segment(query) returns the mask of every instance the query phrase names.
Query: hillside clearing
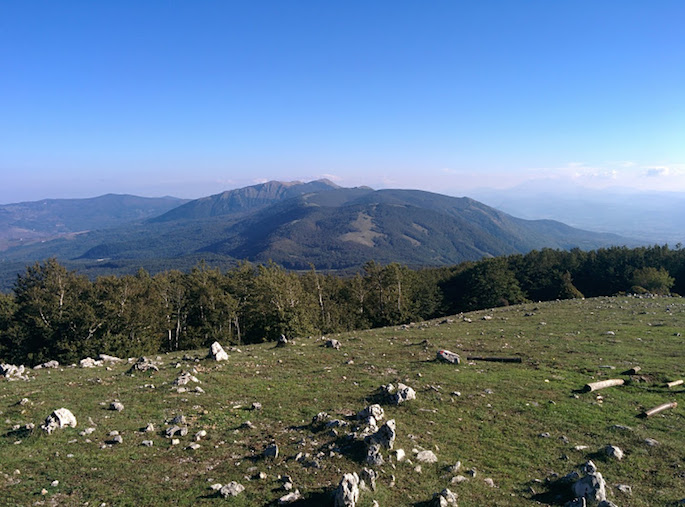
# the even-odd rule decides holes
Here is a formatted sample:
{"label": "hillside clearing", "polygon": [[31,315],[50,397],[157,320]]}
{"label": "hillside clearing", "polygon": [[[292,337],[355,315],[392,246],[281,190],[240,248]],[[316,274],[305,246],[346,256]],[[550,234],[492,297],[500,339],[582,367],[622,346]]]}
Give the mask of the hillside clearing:
{"label": "hillside clearing", "polygon": [[[670,389],[664,384],[685,377],[684,343],[685,301],[681,298],[643,298],[615,297],[520,305],[471,313],[419,324],[327,336],[341,342],[340,350],[326,347],[320,337],[299,338],[284,348],[268,343],[229,350],[228,362],[209,361],[206,349],[158,356],[159,372],[126,374],[131,365],[124,362],[97,367],[30,370],[28,381],[0,381],[0,483],[6,505],[60,504],[157,505],[206,505],[223,501],[209,486],[238,481],[246,490],[231,500],[232,505],[272,505],[286,493],[278,476],[288,475],[310,505],[324,505],[344,473],[359,472],[365,467],[363,445],[346,437],[357,423],[352,416],[372,403],[381,402],[387,419],[396,420],[395,449],[404,449],[408,459],[396,463],[384,449],[385,464],[374,468],[379,474],[376,491],[362,491],[359,505],[423,505],[446,486],[458,494],[460,506],[559,504],[550,482],[593,460],[607,482],[607,497],[619,506],[673,505],[685,496],[685,432],[681,386]],[[46,434],[38,428],[52,411],[64,406],[73,412],[79,425]],[[416,390],[416,399],[395,407],[382,401],[380,386],[402,382]],[[164,435],[173,418],[183,414],[188,431],[176,446]],[[626,384],[590,393],[579,392],[587,382],[623,377]],[[465,360],[469,355],[521,357],[521,364]],[[434,361],[440,348],[459,353],[463,363],[455,365]],[[645,410],[673,400],[680,406],[648,418],[637,417]],[[311,424],[312,418],[321,411],[344,424],[327,428]],[[439,462],[417,464],[413,450],[433,450]],[[619,461],[604,455],[606,445],[620,446],[626,456]],[[278,457],[266,459],[261,455],[272,442],[279,446]],[[185,385],[173,385],[184,371],[198,379]],[[200,430],[208,432],[195,450],[189,448]],[[632,377],[621,373],[639,364],[641,371]],[[618,485],[631,485],[632,494],[620,492]],[[117,431],[124,442],[113,445],[113,432]],[[115,400],[124,405],[121,411],[109,409]],[[461,471],[447,470],[460,460]],[[140,431],[151,422],[154,432]],[[452,485],[457,474],[467,479]],[[140,445],[150,439],[152,447]]]}

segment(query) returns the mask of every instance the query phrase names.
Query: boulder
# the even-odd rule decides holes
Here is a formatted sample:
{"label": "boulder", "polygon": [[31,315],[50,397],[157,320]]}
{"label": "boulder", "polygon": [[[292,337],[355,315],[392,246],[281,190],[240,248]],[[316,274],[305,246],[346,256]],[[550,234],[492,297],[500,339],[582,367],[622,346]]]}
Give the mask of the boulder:
{"label": "boulder", "polygon": [[24,375],[25,370],[25,366],[21,365],[17,366],[9,364],[0,364],[0,376],[4,376],[10,380],[28,380],[28,377]]}
{"label": "boulder", "polygon": [[210,347],[208,357],[214,360],[218,361],[222,361],[230,359],[228,355],[218,341],[215,341]]}
{"label": "boulder", "polygon": [[438,350],[436,358],[441,361],[453,364],[460,364],[460,356],[457,354],[447,350]]}
{"label": "boulder", "polygon": [[380,466],[384,464],[384,460],[382,455],[380,451],[381,447],[379,444],[372,444],[368,446],[367,452],[366,463],[372,466]]}
{"label": "boulder", "polygon": [[576,498],[583,498],[592,504],[604,501],[606,500],[606,484],[601,474],[597,470],[596,466],[592,461],[588,461],[584,466],[584,471],[586,475],[573,484],[573,492]]}
{"label": "boulder", "polygon": [[376,479],[378,478],[378,474],[372,469],[367,468],[363,468],[361,473],[361,477],[360,486],[361,488],[361,484],[366,484],[372,491],[376,491]]}
{"label": "boulder", "polygon": [[98,357],[99,360],[105,362],[119,363],[119,362],[123,361],[122,359],[115,356],[104,354],[99,354]]}
{"label": "boulder", "polygon": [[277,341],[277,347],[282,347],[287,346],[289,342],[285,335],[281,334]]}
{"label": "boulder", "polygon": [[75,417],[71,411],[65,408],[61,408],[54,411],[46,418],[45,423],[40,427],[49,434],[53,432],[56,429],[60,429],[68,426],[73,427],[77,427],[77,422]]}
{"label": "boulder", "polygon": [[120,412],[124,410],[124,406],[121,402],[117,401],[115,401],[111,403],[109,409],[111,410]]}
{"label": "boulder", "polygon": [[295,490],[295,491],[287,494],[279,498],[278,505],[287,505],[298,501],[303,498],[299,490]]}
{"label": "boulder", "polygon": [[381,426],[376,432],[365,439],[368,445],[378,444],[386,449],[392,450],[396,436],[396,424],[394,419],[391,419]]}
{"label": "boulder", "polygon": [[349,473],[344,475],[334,493],[334,507],[355,507],[359,499],[360,492],[359,491],[359,476],[355,473]]}
{"label": "boulder", "polygon": [[389,400],[392,404],[397,405],[416,398],[416,393],[412,388],[401,383],[398,383],[397,390],[391,394]]}

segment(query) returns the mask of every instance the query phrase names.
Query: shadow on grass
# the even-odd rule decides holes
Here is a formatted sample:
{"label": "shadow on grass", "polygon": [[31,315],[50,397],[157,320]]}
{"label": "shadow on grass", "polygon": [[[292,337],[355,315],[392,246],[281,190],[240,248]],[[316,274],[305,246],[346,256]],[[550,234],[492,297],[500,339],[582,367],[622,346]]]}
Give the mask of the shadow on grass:
{"label": "shadow on grass", "polygon": [[[308,492],[304,498],[288,504],[297,507],[319,507],[333,505],[333,498],[332,491],[328,490],[324,490],[320,491]],[[278,500],[265,504],[265,507],[279,505]]]}

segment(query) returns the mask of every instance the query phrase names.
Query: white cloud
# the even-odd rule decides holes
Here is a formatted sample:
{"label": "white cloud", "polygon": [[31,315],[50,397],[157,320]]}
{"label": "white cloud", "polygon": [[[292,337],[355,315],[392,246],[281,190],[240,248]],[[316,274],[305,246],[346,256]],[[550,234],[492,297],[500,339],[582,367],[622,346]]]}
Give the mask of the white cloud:
{"label": "white cloud", "polygon": [[661,177],[670,176],[671,172],[669,167],[653,167],[647,169],[645,173],[646,177]]}

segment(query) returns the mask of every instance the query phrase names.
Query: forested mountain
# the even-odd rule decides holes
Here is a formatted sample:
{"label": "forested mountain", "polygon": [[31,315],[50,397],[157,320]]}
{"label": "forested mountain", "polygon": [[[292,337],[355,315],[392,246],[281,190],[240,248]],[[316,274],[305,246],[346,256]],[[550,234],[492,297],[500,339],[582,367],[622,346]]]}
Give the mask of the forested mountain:
{"label": "forested mountain", "polygon": [[489,257],[526,252],[539,248],[588,249],[617,245],[636,246],[635,242],[617,236],[584,231],[550,220],[522,220],[468,198],[457,198],[416,190],[374,190],[367,187],[341,188],[325,180],[306,183],[269,182],[192,201],[150,220],[8,250],[0,254],[1,266],[16,270],[17,265],[53,257],[91,275],[134,270],[141,266],[154,272],[163,269],[188,269],[204,258],[212,265],[223,265],[241,260],[264,262],[272,260],[290,269],[306,269],[312,264],[319,269],[355,270],[371,259],[384,264],[397,262],[412,266],[440,266]]}
{"label": "forested mountain", "polygon": [[39,201],[0,205],[0,251],[15,246],[85,231],[115,227],[135,221],[145,220],[159,215],[188,201],[174,197],[148,198],[126,195],[107,194],[99,197],[80,199],[47,199]]}

